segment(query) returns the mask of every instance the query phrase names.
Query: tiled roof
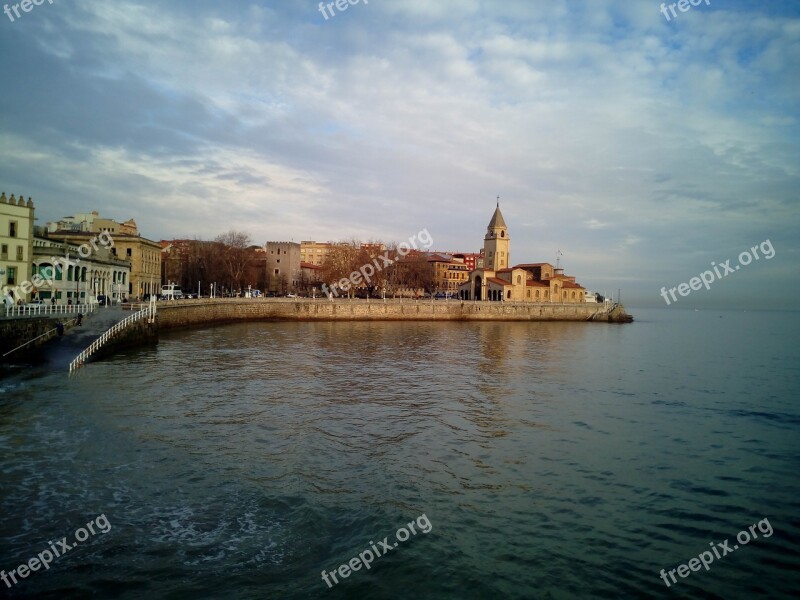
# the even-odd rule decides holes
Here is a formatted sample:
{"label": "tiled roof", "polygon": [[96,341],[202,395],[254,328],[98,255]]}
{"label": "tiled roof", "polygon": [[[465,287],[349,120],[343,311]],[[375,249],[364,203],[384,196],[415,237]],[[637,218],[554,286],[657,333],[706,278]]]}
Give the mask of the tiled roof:
{"label": "tiled roof", "polygon": [[487,277],[486,281],[501,285],[511,285],[511,283],[505,280],[499,278],[493,277]]}

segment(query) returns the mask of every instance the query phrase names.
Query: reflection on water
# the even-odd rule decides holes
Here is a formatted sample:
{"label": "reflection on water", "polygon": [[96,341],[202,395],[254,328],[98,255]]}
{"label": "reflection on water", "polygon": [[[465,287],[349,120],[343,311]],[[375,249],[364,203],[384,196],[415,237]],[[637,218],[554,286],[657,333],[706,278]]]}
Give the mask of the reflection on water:
{"label": "reflection on water", "polygon": [[[775,342],[775,334],[797,325],[765,317],[733,334],[717,322],[693,321],[695,314],[655,311],[632,326],[576,323],[257,323],[167,333],[157,347],[138,350],[87,367],[76,379],[42,371],[2,382],[7,392],[0,408],[0,446],[4,455],[0,555],[10,569],[50,539],[68,533],[94,514],[106,513],[114,530],[9,591],[12,596],[104,597],[283,598],[396,598],[664,597],[677,591],[690,597],[789,597],[797,585],[797,523],[798,412],[795,407],[797,350]],[[776,532],[667,590],[657,575],[766,516]],[[435,526],[429,535],[414,538],[329,591],[320,576],[424,512]],[[756,344],[766,374],[742,369],[737,357],[750,356]]]}

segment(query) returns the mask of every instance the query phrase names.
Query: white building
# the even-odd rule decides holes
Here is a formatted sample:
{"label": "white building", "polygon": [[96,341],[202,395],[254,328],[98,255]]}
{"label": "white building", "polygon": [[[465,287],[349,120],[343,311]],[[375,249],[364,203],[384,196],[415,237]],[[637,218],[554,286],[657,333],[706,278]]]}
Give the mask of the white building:
{"label": "white building", "polygon": [[76,244],[35,236],[33,244],[33,277],[38,276],[34,293],[36,298],[51,302],[54,296],[57,304],[84,304],[99,296],[105,296],[116,302],[126,298],[130,280],[131,266],[129,262],[115,257],[109,248],[99,245],[95,248],[86,245],[82,248]]}

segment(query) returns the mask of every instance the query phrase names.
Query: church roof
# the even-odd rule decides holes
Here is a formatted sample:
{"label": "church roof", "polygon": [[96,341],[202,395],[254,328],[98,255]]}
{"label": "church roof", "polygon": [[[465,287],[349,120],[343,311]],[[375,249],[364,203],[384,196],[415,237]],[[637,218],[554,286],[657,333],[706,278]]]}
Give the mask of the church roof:
{"label": "church roof", "polygon": [[503,228],[508,229],[501,212],[498,205],[488,226],[489,229],[499,228]]}
{"label": "church roof", "polygon": [[485,281],[493,283],[503,286],[508,286],[512,285],[511,283],[505,280],[494,277],[487,277]]}

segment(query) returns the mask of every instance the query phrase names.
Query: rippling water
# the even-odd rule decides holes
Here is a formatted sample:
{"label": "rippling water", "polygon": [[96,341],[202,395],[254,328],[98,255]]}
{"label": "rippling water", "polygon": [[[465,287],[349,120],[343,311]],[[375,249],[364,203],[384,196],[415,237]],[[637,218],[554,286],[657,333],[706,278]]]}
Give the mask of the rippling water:
{"label": "rippling water", "polygon": [[[798,313],[639,311],[633,325],[566,323],[254,323],[166,333],[157,348],[140,349],[88,366],[74,378],[38,367],[0,380],[0,447],[3,456],[0,498],[0,567],[8,571],[96,516],[105,513],[113,529],[92,538],[11,588],[0,587],[10,597],[63,598],[557,598],[686,597],[706,598],[795,597],[800,587],[800,485]],[[775,535],[755,540],[668,588],[658,576],[767,517]],[[329,589],[319,574],[332,571],[424,512],[432,526]]]}

